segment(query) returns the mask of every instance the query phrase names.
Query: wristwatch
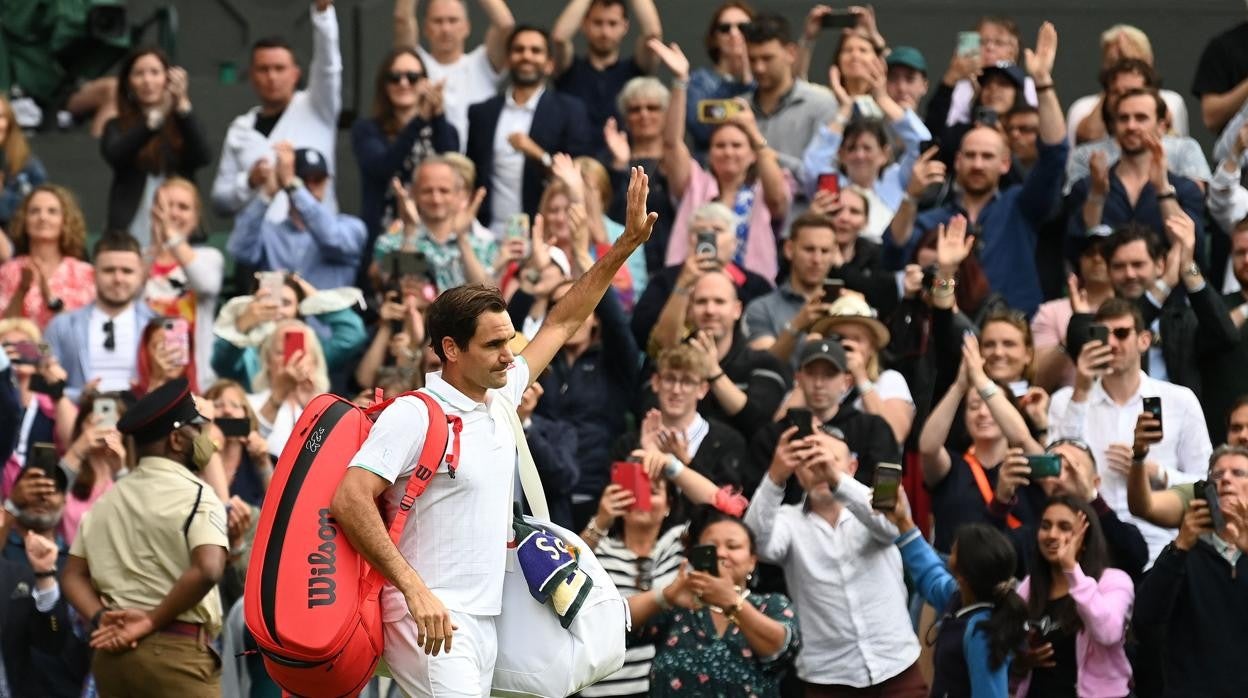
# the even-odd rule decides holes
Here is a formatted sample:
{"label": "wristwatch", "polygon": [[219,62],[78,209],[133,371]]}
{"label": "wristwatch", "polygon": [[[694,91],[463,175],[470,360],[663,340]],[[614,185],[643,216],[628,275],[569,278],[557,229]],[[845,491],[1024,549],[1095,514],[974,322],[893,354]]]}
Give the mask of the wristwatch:
{"label": "wristwatch", "polygon": [[525,281],[531,284],[535,284],[541,279],[541,273],[538,269],[528,268],[524,270],[522,276]]}
{"label": "wristwatch", "polygon": [[553,163],[553,159],[549,152],[544,152],[541,157],[541,161],[544,166],[550,168]]}
{"label": "wristwatch", "polygon": [[1190,262],[1184,270],[1184,275],[1188,277],[1197,277],[1201,275],[1200,267],[1194,262]]}
{"label": "wristwatch", "polygon": [[298,189],[304,187],[304,181],[299,177],[297,176],[292,178],[290,182],[284,187],[285,191],[289,194],[293,194]]}

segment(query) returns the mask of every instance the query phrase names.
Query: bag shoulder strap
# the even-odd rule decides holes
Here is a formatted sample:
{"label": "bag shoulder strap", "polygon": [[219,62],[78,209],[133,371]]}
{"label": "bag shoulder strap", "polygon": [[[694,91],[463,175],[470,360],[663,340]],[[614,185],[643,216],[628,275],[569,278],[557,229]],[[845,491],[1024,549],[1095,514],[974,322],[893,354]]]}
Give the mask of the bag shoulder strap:
{"label": "bag shoulder strap", "polygon": [[444,456],[449,438],[452,444],[452,453],[446,458],[453,477],[454,469],[458,466],[460,441],[459,436],[463,422],[456,417],[448,417],[435,398],[418,391],[410,391],[394,397],[368,408],[365,413],[372,418],[397,399],[406,396],[414,397],[422,401],[428,409],[429,424],[424,443],[415,468],[408,481],[405,491],[388,532],[392,541],[397,545],[410,511],[416,500],[428,487]]}
{"label": "bag shoulder strap", "polygon": [[[995,496],[993,490],[988,481],[985,470],[971,447],[964,453],[964,459],[970,470],[986,507],[991,505]],[[1022,527],[1022,522],[1012,514],[1007,514],[1006,521],[1009,528],[1016,529]]]}
{"label": "bag shoulder strap", "polygon": [[547,501],[541,480],[526,440],[523,428],[514,405],[499,393],[495,393],[494,397],[500,403],[499,407],[506,415],[514,433],[519,459],[518,469],[523,493],[534,516],[549,521],[550,515]]}

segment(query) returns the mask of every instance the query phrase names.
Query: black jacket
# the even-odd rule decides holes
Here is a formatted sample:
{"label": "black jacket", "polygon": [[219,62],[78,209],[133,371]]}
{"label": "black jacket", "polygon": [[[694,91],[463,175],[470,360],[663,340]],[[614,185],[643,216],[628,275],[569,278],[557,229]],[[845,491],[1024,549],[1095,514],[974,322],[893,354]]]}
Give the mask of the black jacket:
{"label": "black jacket", "polygon": [[1214,698],[1242,696],[1244,692],[1243,661],[1248,655],[1248,555],[1241,555],[1234,568],[1209,544],[1201,540],[1188,552],[1181,551],[1172,544],[1163,550],[1149,572],[1138,586],[1135,601],[1134,622],[1140,630],[1163,630],[1164,634],[1165,696],[1176,698],[1194,696]]}
{"label": "black jacket", "polygon": [[750,349],[744,336],[737,330],[734,335],[731,347],[720,363],[721,369],[732,382],[746,394],[747,401],[741,410],[734,415],[727,414],[716,398],[712,388],[698,405],[698,410],[706,419],[724,422],[738,431],[744,438],[757,430],[758,426],[771,420],[792,384],[792,373],[788,364],[769,352]]}
{"label": "black jacket", "polygon": [[[1199,364],[1202,378],[1202,404],[1212,444],[1222,444],[1226,441],[1228,411],[1238,398],[1248,393],[1248,373],[1243,370],[1248,364],[1248,337],[1242,326],[1236,333],[1235,342],[1223,350],[1209,353]],[[1229,309],[1244,303],[1246,299],[1242,292],[1236,292],[1222,297],[1224,306]]]}
{"label": "black jacket", "polygon": [[543,486],[552,522],[566,528],[574,527],[572,512],[571,494],[579,479],[577,431],[567,422],[545,418],[534,413],[525,429],[525,435]]}
{"label": "black jacket", "polygon": [[[901,463],[901,450],[889,425],[881,416],[859,412],[846,399],[828,425],[842,431],[850,451],[856,455],[859,464],[854,478],[870,487],[873,483],[875,467],[879,462]],[[757,431],[750,442],[750,454],[746,475],[745,495],[750,498],[769,468],[781,435],[788,425],[784,419],[768,424]],[[792,504],[801,500],[802,490],[795,477],[791,477],[786,486],[784,503]]]}
{"label": "black jacket", "polygon": [[[138,123],[127,129],[122,129],[119,119],[115,117],[106,124],[100,142],[101,154],[114,172],[109,194],[106,230],[127,230],[139,208],[149,174],[154,174],[140,168],[136,160],[140,152],[151,140],[163,136],[163,127],[155,131],[149,129],[146,123]],[[174,151],[166,145],[162,149],[165,165],[159,175],[176,175],[194,181],[195,172],[212,161],[213,151],[194,112],[182,115],[175,113],[167,117],[173,120],[183,140],[180,150]]]}
{"label": "black jacket", "polygon": [[[577,98],[557,92],[548,84],[538,101],[528,135],[548,154],[566,153],[574,157],[592,154],[588,121],[584,104]],[[466,154],[476,165],[476,187],[486,187],[487,193],[479,212],[479,221],[488,226],[491,222],[492,177],[494,172],[494,138],[507,95],[505,91],[488,100],[470,106],[468,112],[468,130]],[[541,162],[526,157],[522,175],[521,198],[523,212],[533,216],[537,215],[548,172]]]}
{"label": "black jacket", "polygon": [[880,244],[859,237],[855,243],[853,259],[841,267],[832,267],[827,274],[831,278],[839,278],[844,280],[846,288],[862,293],[870,306],[876,310],[880,318],[888,318],[898,305],[899,291],[895,275],[884,269]]}
{"label": "black jacket", "polygon": [[[1228,310],[1209,281],[1197,293],[1185,294],[1177,291],[1169,296],[1162,308],[1158,309],[1146,295],[1136,300],[1146,327],[1150,327],[1156,319],[1159,323],[1161,350],[1169,382],[1189,388],[1200,398],[1202,394],[1200,365],[1209,354],[1226,350],[1239,341],[1239,332],[1231,322]],[[1087,337],[1087,328],[1093,321],[1093,316],[1088,314],[1074,314],[1068,324],[1067,347],[1072,359],[1076,360]],[[1142,368],[1148,373],[1147,354],[1142,357]]]}
{"label": "black jacket", "polygon": [[[636,303],[630,325],[636,343],[643,351],[647,350],[651,333],[658,321],[664,306],[670,297],[680,273],[682,265],[672,265],[651,276],[643,293]],[[774,286],[762,276],[748,270],[740,269],[742,281],[737,287],[738,298],[744,308],[755,298],[768,294],[774,290]],[[685,234],[680,231],[675,231],[679,234]]]}
{"label": "black jacket", "polygon": [[51,698],[78,698],[90,669],[90,650],[86,642],[75,635],[64,593],[50,612],[38,612],[32,593],[35,582],[30,566],[5,560],[0,560],[0,622],[0,640],[9,688],[12,696],[45,696]]}

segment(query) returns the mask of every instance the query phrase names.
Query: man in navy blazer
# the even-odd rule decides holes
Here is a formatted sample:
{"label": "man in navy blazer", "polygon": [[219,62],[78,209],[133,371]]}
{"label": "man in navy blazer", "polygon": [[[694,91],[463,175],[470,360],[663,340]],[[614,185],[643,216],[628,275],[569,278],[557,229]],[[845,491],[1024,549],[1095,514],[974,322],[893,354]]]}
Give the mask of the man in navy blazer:
{"label": "man in navy blazer", "polygon": [[525,212],[531,217],[537,213],[553,155],[559,152],[577,156],[590,154],[591,142],[585,106],[578,98],[556,92],[547,84],[554,67],[550,51],[550,38],[544,29],[521,25],[514,30],[508,42],[508,58],[511,84],[502,94],[470,107],[466,155],[477,165],[476,184],[488,190],[479,214],[480,221],[500,235],[511,215]]}
{"label": "man in navy blazer", "polygon": [[120,233],[106,235],[98,241],[94,250],[96,301],[75,311],[56,316],[46,329],[44,337],[52,352],[68,375],[65,394],[76,402],[86,382],[98,378],[102,381],[98,387],[101,392],[129,390],[134,376],[142,331],[156,314],[139,298],[144,287],[145,277],[141,246],[131,235]]}

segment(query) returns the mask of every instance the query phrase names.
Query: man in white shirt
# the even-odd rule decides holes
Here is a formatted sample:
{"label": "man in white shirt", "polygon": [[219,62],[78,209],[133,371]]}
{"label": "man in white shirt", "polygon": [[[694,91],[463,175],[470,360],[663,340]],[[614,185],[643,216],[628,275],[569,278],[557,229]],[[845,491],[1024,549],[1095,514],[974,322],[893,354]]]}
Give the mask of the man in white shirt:
{"label": "man in white shirt", "polygon": [[[281,37],[262,38],[252,45],[250,79],[261,105],[233,119],[225,137],[211,196],[213,207],[221,216],[233,216],[259,193],[275,164],[274,145],[287,140],[297,148],[309,148],[325,154],[331,178],[336,175],[335,144],[341,101],[342,64],[339,47],[339,29],[332,0],[315,0],[310,13],[313,30],[313,56],[309,70],[306,90],[295,90],[302,74],[290,45]],[[285,193],[279,193],[270,205],[266,218],[274,223],[288,218],[289,201]],[[338,211],[335,190],[330,186],[324,201],[334,213]]]}
{"label": "man in white shirt", "polygon": [[138,352],[143,329],[156,316],[146,303],[136,301],[144,290],[145,276],[141,245],[132,236],[123,233],[101,237],[94,249],[95,301],[75,311],[58,315],[48,325],[44,337],[52,352],[66,372],[66,395],[75,401],[88,382],[99,381],[94,388],[100,392],[131,390],[136,376]]}
{"label": "man in white shirt", "polygon": [[[898,532],[895,526],[870,506],[871,490],[853,477],[858,464],[844,440],[823,432],[794,441],[795,427],[790,427],[782,437],[770,467],[754,495],[743,521],[755,534],[759,560],[783,566],[789,591],[802,623],[803,648],[796,661],[797,676],[807,685],[807,695],[842,695],[870,687],[874,696],[925,696],[928,689],[916,663],[921,650],[906,609],[907,595],[900,554],[893,542]],[[786,482],[794,472],[807,495],[803,504],[782,505]]]}
{"label": "man in white shirt", "polygon": [[[1078,439],[1088,444],[1097,460],[1098,471],[1102,480],[1100,492],[1105,502],[1125,519],[1136,525],[1149,544],[1150,560],[1154,560],[1174,534],[1128,514],[1127,479],[1133,461],[1144,461],[1154,489],[1163,489],[1173,484],[1196,481],[1203,476],[1212,450],[1201,405],[1191,389],[1148,376],[1141,369],[1141,354],[1149,350],[1152,338],[1135,303],[1118,297],[1103,302],[1094,319],[1109,329],[1108,347],[1095,340],[1084,343],[1077,362],[1075,386],[1062,388],[1053,394],[1049,410],[1050,436],[1054,439]],[[1163,438],[1144,453],[1133,452],[1136,426],[1146,397],[1161,398]]]}
{"label": "man in white shirt", "polygon": [[495,618],[501,611],[506,545],[511,535],[511,506],[516,469],[515,415],[507,415],[565,342],[573,336],[603,296],[617,270],[650,233],[657,215],[644,212],[649,179],[634,167],[628,194],[628,219],[625,234],[566,294],[517,358],[508,347],[516,333],[499,290],[478,285],[457,287],[444,293],[426,311],[429,341],[443,363],[442,372],[428,375],[425,389],[449,416],[462,422],[448,437],[448,453],[460,452],[453,472],[444,460],[431,480],[427,491],[411,506],[411,516],[396,547],[391,540],[375,499],[384,494],[388,519],[395,512],[424,445],[429,416],[423,401],[402,397],[382,413],[347,472],[332,502],[332,512],[351,542],[389,582],[382,594],[386,661],[403,691],[412,696],[489,696],[498,651]]}
{"label": "man in white shirt", "polygon": [[464,48],[471,30],[465,0],[429,0],[426,5],[424,21],[424,36],[428,49],[418,43],[420,25],[417,18],[419,0],[396,0],[394,11],[394,46],[412,48],[418,52],[430,80],[443,83],[445,117],[458,130],[461,153],[467,145],[468,106],[495,97],[502,73],[507,67],[507,42],[516,21],[504,0],[478,0],[489,21],[489,25],[482,44],[467,53]]}

